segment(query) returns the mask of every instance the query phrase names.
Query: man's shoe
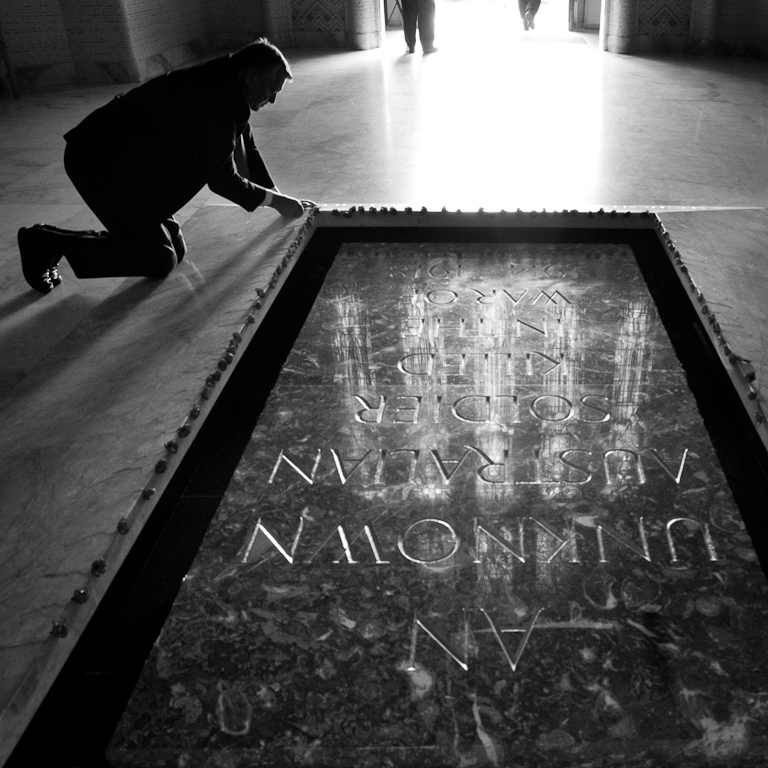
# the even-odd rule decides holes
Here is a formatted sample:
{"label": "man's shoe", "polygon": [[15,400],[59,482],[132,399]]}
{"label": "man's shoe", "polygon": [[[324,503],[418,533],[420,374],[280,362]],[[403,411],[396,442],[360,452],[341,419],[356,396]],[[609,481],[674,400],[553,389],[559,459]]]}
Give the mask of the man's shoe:
{"label": "man's shoe", "polygon": [[177,262],[180,263],[188,251],[188,249],[180,227],[177,232],[172,234],[172,244],[177,257]]}
{"label": "man's shoe", "polygon": [[32,227],[24,227],[19,230],[17,238],[19,247],[23,274],[28,284],[35,290],[41,293],[49,293],[57,285],[61,284],[61,278],[56,267],[61,254],[52,250],[45,233],[39,224]]}
{"label": "man's shoe", "polygon": [[438,48],[433,46],[428,46],[430,47],[424,48],[423,52],[426,56],[426,54],[431,54],[438,51]]}
{"label": "man's shoe", "polygon": [[181,262],[188,251],[179,223],[175,218],[172,217],[162,222],[170,236],[172,245],[177,258],[177,263]]}
{"label": "man's shoe", "polygon": [[[102,234],[94,230],[80,231],[76,231],[65,229],[52,225],[42,223],[34,225],[31,229],[70,238],[79,237],[83,235],[98,236]],[[56,287],[61,284],[62,278],[58,270],[58,263],[63,254],[57,250],[54,251],[55,254],[53,262],[47,272],[47,276],[53,287]],[[47,238],[51,243],[51,238]]]}
{"label": "man's shoe", "polygon": [[415,53],[415,48],[409,46],[406,50],[406,54],[411,54]]}

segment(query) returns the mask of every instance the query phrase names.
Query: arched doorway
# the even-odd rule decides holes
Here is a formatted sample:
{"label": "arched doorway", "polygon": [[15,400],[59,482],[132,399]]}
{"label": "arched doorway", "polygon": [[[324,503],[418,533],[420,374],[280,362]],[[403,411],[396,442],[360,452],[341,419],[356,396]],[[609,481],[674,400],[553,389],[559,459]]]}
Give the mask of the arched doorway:
{"label": "arched doorway", "polygon": [[[539,10],[535,18],[535,29],[525,30],[521,19],[517,0],[437,0],[437,36],[442,43],[457,41],[468,41],[472,44],[494,44],[517,38],[524,39],[530,32],[530,38],[559,38],[570,33],[598,29],[601,0],[542,0]],[[402,20],[400,0],[382,0],[387,30],[402,29]],[[594,4],[598,7],[595,26],[591,26]],[[586,16],[587,25],[583,24]]]}
{"label": "arched doorway", "polygon": [[602,3],[601,0],[570,0],[570,12],[569,17],[571,31],[594,31],[599,30],[600,25],[601,7]]}

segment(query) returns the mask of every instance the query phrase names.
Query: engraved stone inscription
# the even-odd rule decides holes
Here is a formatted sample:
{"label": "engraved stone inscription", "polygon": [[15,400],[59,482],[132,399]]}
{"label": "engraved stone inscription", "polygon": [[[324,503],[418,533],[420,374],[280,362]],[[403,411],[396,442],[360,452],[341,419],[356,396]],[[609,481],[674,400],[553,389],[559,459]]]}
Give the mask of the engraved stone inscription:
{"label": "engraved stone inscription", "polygon": [[341,250],[278,380],[120,726],[110,752],[115,765],[409,766],[595,766],[750,765],[768,750],[768,604],[765,580],[694,400],[630,249],[619,245],[348,244]]}

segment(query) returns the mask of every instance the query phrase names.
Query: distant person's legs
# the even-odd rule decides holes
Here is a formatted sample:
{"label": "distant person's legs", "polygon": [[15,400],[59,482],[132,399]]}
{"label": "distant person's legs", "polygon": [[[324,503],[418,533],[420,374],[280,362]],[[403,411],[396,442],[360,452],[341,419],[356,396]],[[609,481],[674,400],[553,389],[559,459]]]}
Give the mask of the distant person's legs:
{"label": "distant person's legs", "polygon": [[403,12],[403,22],[404,32],[407,48],[407,53],[415,53],[417,29],[420,43],[425,54],[432,53],[438,50],[434,47],[435,25],[435,0],[400,0]]}
{"label": "distant person's legs", "polygon": [[535,29],[535,16],[539,9],[542,0],[518,0],[518,5],[524,28],[526,31],[530,29]]}
{"label": "distant person's legs", "polygon": [[424,53],[431,53],[437,50],[434,46],[435,28],[435,0],[418,0],[418,6],[419,14],[418,18],[419,38]]}
{"label": "distant person's legs", "polygon": [[404,33],[407,49],[407,53],[414,53],[415,49],[418,18],[418,0],[401,0],[401,4],[403,16],[403,25]]}

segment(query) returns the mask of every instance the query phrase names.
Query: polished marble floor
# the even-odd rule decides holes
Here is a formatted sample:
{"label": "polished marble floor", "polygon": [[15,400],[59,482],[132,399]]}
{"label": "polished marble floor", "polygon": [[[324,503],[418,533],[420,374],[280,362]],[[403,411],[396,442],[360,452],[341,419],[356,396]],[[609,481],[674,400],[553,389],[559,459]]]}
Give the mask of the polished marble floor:
{"label": "polished marble floor", "polygon": [[[289,50],[296,80],[252,123],[281,190],[315,200],[326,210],[354,205],[476,210],[648,210],[659,217],[719,323],[731,350],[755,376],[752,405],[760,408],[766,369],[766,319],[765,234],[768,227],[768,65],[760,59],[609,55],[600,51],[597,34],[575,35],[564,29],[564,0],[544,2],[536,32],[524,33],[511,5],[445,1],[437,5],[437,54],[405,56],[401,31],[389,30],[383,48],[369,51]],[[305,222],[286,224],[268,211],[248,216],[205,190],[181,212],[191,250],[189,262],[161,286],[140,280],[78,281],[65,265],[64,282],[50,297],[31,293],[20,274],[15,239],[17,227],[40,221],[79,228],[97,225],[64,174],[62,133],[125,86],[97,86],[38,93],[0,101],[0,454],[4,470],[0,499],[4,527],[0,651],[0,760],[5,759],[58,671],[104,588],[96,585],[82,606],[69,599],[92,577],[91,565],[109,552],[111,566],[119,563],[152,506],[136,512],[136,496],[151,480],[160,491],[164,481],[152,475],[159,456],[252,305],[254,286],[268,286],[287,244],[299,237]],[[120,518],[133,515],[134,529],[115,543],[114,529]],[[50,637],[51,628],[64,622],[68,637]]]}

